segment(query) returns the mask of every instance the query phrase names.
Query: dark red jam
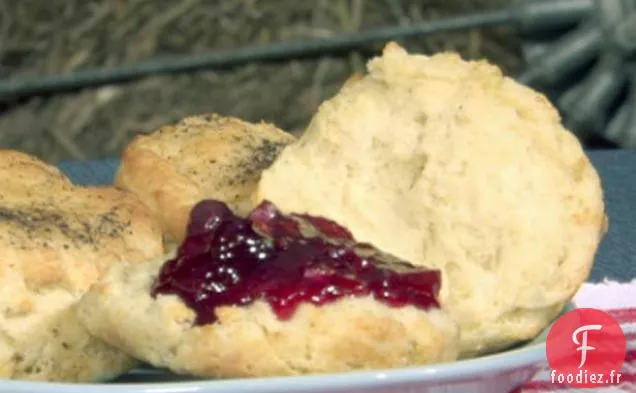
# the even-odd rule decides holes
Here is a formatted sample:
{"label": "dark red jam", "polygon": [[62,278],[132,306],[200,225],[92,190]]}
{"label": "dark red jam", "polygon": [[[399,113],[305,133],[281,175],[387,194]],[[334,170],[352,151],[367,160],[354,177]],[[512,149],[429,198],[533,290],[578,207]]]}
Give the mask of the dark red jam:
{"label": "dark red jam", "polygon": [[196,205],[192,212],[186,239],[181,245],[175,258],[166,262],[161,269],[152,289],[152,295],[175,294],[197,313],[196,325],[211,323],[216,320],[215,309],[221,306],[244,306],[260,299],[265,300],[281,321],[290,318],[301,303],[305,302],[317,305],[325,304],[347,296],[372,296],[377,300],[393,307],[412,305],[422,309],[439,307],[437,298],[440,287],[440,272],[410,265],[367,244],[356,242],[349,231],[336,223],[323,218],[297,214],[283,215],[271,202],[262,202],[246,219],[235,216],[221,201],[205,200]]}

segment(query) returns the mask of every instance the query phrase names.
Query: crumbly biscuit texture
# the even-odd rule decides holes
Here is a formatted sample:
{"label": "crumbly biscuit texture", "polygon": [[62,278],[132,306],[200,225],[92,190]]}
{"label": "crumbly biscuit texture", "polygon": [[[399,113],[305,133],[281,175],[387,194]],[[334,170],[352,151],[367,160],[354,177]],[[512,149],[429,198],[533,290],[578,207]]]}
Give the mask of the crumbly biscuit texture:
{"label": "crumbly biscuit texture", "polygon": [[204,377],[218,377],[222,378],[278,376],[406,366],[417,364],[436,363],[454,360],[457,355],[457,328],[444,313],[436,309],[429,312],[410,307],[390,308],[370,298],[347,298],[323,306],[301,305],[292,318],[284,321],[279,320],[264,301],[259,301],[244,307],[222,307],[216,310],[219,319],[210,325],[192,326],[196,315],[174,295],[160,295],[154,298],[150,295],[152,283],[164,260],[158,260],[144,264],[121,265],[111,269],[108,275],[84,297],[79,306],[80,318],[93,334],[155,366],[168,368],[175,372]]}
{"label": "crumbly biscuit texture", "polygon": [[9,150],[0,150],[0,252],[2,256],[0,263],[0,378],[54,381],[89,381],[109,379],[133,367],[137,363],[131,357],[100,340],[92,337],[78,321],[75,311],[76,302],[109,267],[125,259],[133,261],[152,258],[163,253],[161,228],[141,202],[131,194],[111,188],[88,188],[76,187],[56,169],[26,154]]}
{"label": "crumbly biscuit texture", "polygon": [[484,61],[465,61],[451,52],[431,56],[411,55],[394,43],[386,46],[383,55],[369,62],[367,76],[349,81],[336,96],[322,104],[301,139],[286,148],[262,176],[253,202],[268,199],[286,212],[307,213],[329,217],[349,228],[356,237],[413,263],[442,269],[442,302],[460,325],[462,357],[494,351],[537,335],[562,309],[590,273],[595,253],[607,226],[600,179],[574,135],[562,127],[557,111],[544,96],[503,76],[498,68]]}
{"label": "crumbly biscuit texture", "polygon": [[217,199],[226,203],[238,214],[245,214],[251,209],[250,196],[260,178],[261,171],[268,166],[286,145],[295,140],[293,136],[267,123],[253,124],[234,118],[212,114],[208,115],[187,117],[174,125],[166,126],[153,133],[136,137],[124,152],[121,166],[116,176],[115,184],[136,194],[161,219],[165,234],[173,240],[179,241],[183,239],[193,205],[205,198]]}

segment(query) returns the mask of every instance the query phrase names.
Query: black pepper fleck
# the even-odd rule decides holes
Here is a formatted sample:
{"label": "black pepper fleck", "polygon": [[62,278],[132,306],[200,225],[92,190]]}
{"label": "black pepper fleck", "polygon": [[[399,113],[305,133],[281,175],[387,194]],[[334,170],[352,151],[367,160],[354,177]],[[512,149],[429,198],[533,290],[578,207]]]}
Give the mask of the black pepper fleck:
{"label": "black pepper fleck", "polygon": [[257,176],[259,176],[262,171],[271,165],[281,151],[287,144],[287,142],[274,142],[268,139],[262,139],[258,145],[251,149],[252,153],[237,165],[240,170],[236,172],[241,173],[235,179],[236,182],[243,184]]}

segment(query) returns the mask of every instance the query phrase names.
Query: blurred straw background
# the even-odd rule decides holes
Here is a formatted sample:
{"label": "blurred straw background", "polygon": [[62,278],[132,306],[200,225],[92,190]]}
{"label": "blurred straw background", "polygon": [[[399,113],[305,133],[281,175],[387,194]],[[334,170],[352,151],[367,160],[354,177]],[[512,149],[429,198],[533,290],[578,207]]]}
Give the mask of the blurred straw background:
{"label": "blurred straw background", "polygon": [[[78,69],[126,64],[149,58],[202,52],[251,44],[298,40],[323,37],[375,27],[403,24],[504,6],[508,0],[82,0],[0,0],[0,77],[49,75],[70,72]],[[301,131],[321,101],[333,94],[352,72],[364,70],[365,57],[360,52],[333,57],[295,60],[283,63],[251,64],[224,71],[208,71],[171,76],[150,77],[136,82],[44,97],[35,97],[0,106],[0,147],[20,149],[52,162],[68,159],[84,160],[117,156],[136,133],[149,131],[187,115],[208,112],[239,116],[250,121],[267,120],[291,132]],[[522,66],[518,42],[512,32],[505,29],[494,29],[434,35],[402,42],[409,50],[427,53],[453,49],[468,58],[486,58],[498,64],[509,74],[518,72]],[[378,51],[379,47],[370,47],[368,52]]]}

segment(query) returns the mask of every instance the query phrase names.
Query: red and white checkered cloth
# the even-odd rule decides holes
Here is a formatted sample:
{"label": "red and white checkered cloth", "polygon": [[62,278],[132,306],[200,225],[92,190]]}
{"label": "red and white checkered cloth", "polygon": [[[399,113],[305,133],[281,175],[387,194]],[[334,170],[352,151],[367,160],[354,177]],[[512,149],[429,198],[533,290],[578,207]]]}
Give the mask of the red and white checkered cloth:
{"label": "red and white checkered cloth", "polygon": [[621,372],[621,384],[616,386],[607,386],[591,389],[578,389],[551,383],[549,371],[546,365],[546,370],[539,373],[521,389],[515,390],[515,393],[545,393],[550,392],[567,393],[596,392],[600,393],[621,392],[636,392],[636,279],[630,283],[620,283],[609,281],[597,284],[586,283],[577,294],[573,300],[574,306],[579,307],[594,308],[602,310],[611,315],[623,328],[627,342],[627,351],[626,360]]}

